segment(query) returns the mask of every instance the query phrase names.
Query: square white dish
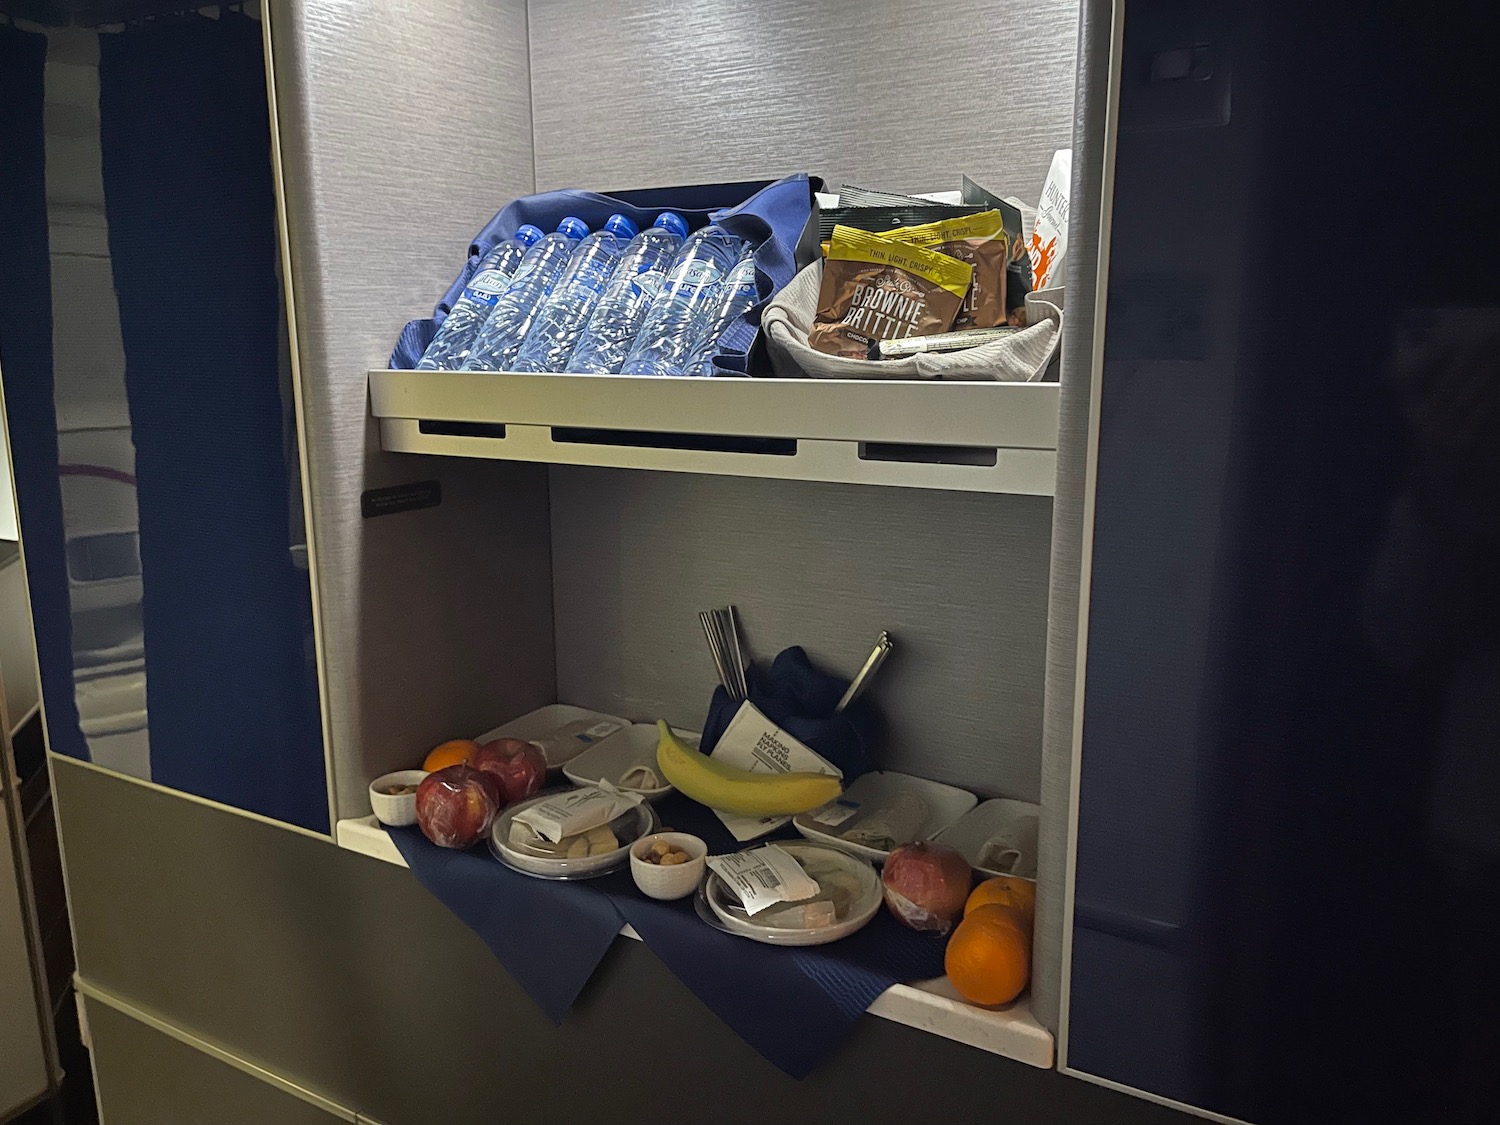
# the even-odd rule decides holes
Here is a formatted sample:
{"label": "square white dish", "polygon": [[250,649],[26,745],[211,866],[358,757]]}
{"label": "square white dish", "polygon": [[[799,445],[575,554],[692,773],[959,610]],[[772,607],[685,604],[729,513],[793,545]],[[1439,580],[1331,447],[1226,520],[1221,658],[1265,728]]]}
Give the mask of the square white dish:
{"label": "square white dish", "polygon": [[[493,729],[474,739],[480,744],[504,737],[533,742],[545,738],[568,724],[576,722],[591,722],[597,726],[613,723],[618,730],[630,726],[629,720],[599,712],[566,704],[553,704],[538,709]],[[566,753],[553,748],[542,747],[549,769],[557,769],[615,731],[602,731],[596,737],[576,737]]]}
{"label": "square white dish", "polygon": [[[989,876],[1012,875],[1035,880],[1037,864],[1037,841],[1040,813],[1039,805],[1019,800],[1002,798],[981,803],[939,834],[934,841],[954,848],[959,851],[975,870]],[[1013,838],[1022,856],[1013,870],[1000,870],[993,866],[983,866],[978,862],[981,851],[987,841],[996,836]]]}
{"label": "square white dish", "polygon": [[[917,795],[927,805],[927,815],[911,842],[930,839],[955,822],[976,805],[978,798],[968,791],[925,779],[890,771],[874,771],[858,777],[837,801],[793,818],[793,824],[804,837],[839,848],[881,864],[890,852],[843,839],[838,833],[857,825],[861,808],[877,806],[903,791]],[[831,817],[847,813],[847,818],[839,824],[826,823]]]}
{"label": "square white dish", "polygon": [[[605,780],[625,791],[638,794],[653,802],[658,801],[675,790],[668,784],[652,789],[620,785],[620,777],[633,768],[643,766],[650,768],[660,776],[656,754],[660,734],[655,724],[637,723],[603,739],[587,748],[566,764],[563,770],[564,776],[577,785],[593,785]],[[700,734],[673,729],[685,743],[695,748],[699,745]]]}

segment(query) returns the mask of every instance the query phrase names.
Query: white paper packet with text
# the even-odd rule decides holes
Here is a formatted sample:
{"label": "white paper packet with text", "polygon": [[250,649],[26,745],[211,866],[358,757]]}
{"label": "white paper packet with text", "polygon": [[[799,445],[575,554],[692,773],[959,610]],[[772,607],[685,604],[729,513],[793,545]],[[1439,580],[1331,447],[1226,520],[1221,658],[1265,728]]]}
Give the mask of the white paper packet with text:
{"label": "white paper packet with text", "polygon": [[817,881],[808,876],[796,859],[781,847],[771,844],[737,853],[708,857],[707,864],[726,884],[752,916],[780,903],[796,902],[816,896],[821,889]]}

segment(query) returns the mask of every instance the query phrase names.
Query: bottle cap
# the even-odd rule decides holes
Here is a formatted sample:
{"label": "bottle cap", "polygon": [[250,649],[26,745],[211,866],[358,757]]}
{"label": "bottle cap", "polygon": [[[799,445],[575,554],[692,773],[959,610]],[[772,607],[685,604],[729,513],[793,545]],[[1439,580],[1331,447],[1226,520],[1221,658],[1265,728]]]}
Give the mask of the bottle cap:
{"label": "bottle cap", "polygon": [[573,239],[581,239],[589,233],[589,228],[586,223],[574,216],[567,216],[560,221],[556,229],[558,233],[562,233]]}
{"label": "bottle cap", "polygon": [[525,247],[531,247],[544,236],[544,232],[539,228],[531,224],[523,224],[516,232],[513,237],[516,242]]}
{"label": "bottle cap", "polygon": [[653,225],[667,230],[674,234],[679,238],[686,238],[688,231],[687,222],[678,214],[668,211],[660,214]]}
{"label": "bottle cap", "polygon": [[627,240],[634,238],[638,231],[638,227],[629,217],[622,214],[613,214],[606,222],[603,229]]}

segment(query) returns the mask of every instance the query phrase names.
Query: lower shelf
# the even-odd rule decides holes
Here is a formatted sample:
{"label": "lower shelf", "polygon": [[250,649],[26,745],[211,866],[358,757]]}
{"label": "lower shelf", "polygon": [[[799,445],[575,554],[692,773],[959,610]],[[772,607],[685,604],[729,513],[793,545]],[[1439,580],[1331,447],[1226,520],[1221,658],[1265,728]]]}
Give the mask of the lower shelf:
{"label": "lower shelf", "polygon": [[[1046,1070],[1054,1064],[1053,1036],[1032,1016],[1029,994],[1003,1010],[976,1009],[959,998],[945,977],[912,985],[895,985],[877,998],[867,1010],[870,1014]],[[403,868],[407,865],[387,833],[372,816],[338,821],[334,835],[338,846]],[[634,930],[627,925],[622,931],[623,937],[640,940]]]}

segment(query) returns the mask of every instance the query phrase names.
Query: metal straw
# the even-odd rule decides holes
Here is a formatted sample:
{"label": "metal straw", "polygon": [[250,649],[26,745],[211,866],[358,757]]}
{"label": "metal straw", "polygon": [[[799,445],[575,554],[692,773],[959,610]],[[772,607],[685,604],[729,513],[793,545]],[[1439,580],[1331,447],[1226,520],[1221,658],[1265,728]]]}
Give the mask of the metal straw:
{"label": "metal straw", "polygon": [[748,697],[748,686],[746,670],[746,660],[739,633],[736,607],[732,604],[725,609],[732,648],[732,657],[735,665],[741,700]]}
{"label": "metal straw", "polygon": [[881,666],[894,648],[894,643],[887,631],[881,631],[873,650],[843,696],[834,709],[835,714],[841,713],[865,692]]}
{"label": "metal straw", "polygon": [[733,695],[733,690],[716,637],[710,612],[701,612],[699,617],[720,681],[727,692]]}
{"label": "metal straw", "polygon": [[735,608],[731,605],[724,608],[701,612],[699,617],[721,684],[732,699],[742,701],[748,697],[747,662],[739,635]]}

